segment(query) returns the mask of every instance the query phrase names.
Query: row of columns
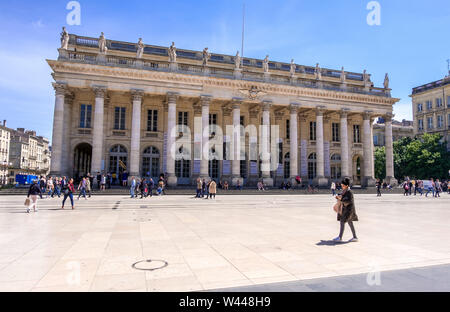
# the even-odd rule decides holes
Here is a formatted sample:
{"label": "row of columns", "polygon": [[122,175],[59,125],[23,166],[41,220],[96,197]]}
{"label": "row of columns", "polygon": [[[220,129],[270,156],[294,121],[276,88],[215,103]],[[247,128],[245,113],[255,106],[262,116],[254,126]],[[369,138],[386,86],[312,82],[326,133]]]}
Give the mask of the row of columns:
{"label": "row of columns", "polygon": [[[55,93],[55,106],[53,130],[51,174],[61,174],[63,169],[63,151],[67,151],[64,126],[65,115],[64,107],[67,89],[65,84],[54,83]],[[107,88],[100,86],[94,86],[95,102],[93,125],[92,164],[91,171],[94,173],[102,171],[104,131],[104,105]],[[142,100],[144,92],[133,88],[131,91],[133,107],[132,112],[131,143],[130,158],[130,175],[139,176],[141,119]],[[171,150],[166,151],[166,168],[169,185],[176,185],[175,162],[176,109],[178,94],[170,91],[167,95],[168,112],[167,127],[169,132],[167,136],[167,145]],[[263,181],[270,186],[273,182],[270,176],[270,109],[272,105],[272,101],[263,101],[262,106],[262,127],[261,136],[262,140],[261,169]],[[363,186],[374,186],[373,138],[370,112],[365,112],[363,120],[363,147],[364,169]],[[329,181],[325,178],[324,161],[324,142],[323,119],[324,106],[317,106],[316,111],[316,155],[317,159],[316,184],[325,186]],[[240,126],[240,106],[243,102],[235,99],[232,104],[233,128],[234,126],[233,137],[232,183],[242,182],[240,175],[240,132],[236,131]],[[300,105],[296,103],[290,103],[290,174],[292,179],[299,175],[298,164],[298,109]],[[348,109],[343,109],[340,114],[341,173],[343,177],[350,177],[350,170],[348,134]],[[391,114],[386,117],[386,176],[388,181],[394,181]],[[209,124],[209,107],[211,100],[211,96],[201,96],[202,129],[206,129]],[[200,163],[200,178],[208,178],[208,161],[207,157],[202,157]],[[202,130],[202,154],[209,153],[209,132]]]}

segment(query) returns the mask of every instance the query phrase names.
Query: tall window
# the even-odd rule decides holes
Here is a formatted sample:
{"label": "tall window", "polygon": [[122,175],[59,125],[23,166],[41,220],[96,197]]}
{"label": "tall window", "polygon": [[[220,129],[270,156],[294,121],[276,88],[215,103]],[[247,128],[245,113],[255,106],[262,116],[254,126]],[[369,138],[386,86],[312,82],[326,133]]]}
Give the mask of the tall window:
{"label": "tall window", "polygon": [[450,108],[450,96],[447,96],[447,108]]}
{"label": "tall window", "polygon": [[286,121],[286,139],[290,139],[290,121],[288,118]]}
{"label": "tall window", "polygon": [[209,114],[209,125],[217,125],[217,114]]}
{"label": "tall window", "polygon": [[356,143],[361,143],[360,129],[360,125],[353,125],[353,142]]}
{"label": "tall window", "polygon": [[178,125],[183,125],[188,126],[188,112],[178,112]]}
{"label": "tall window", "polygon": [[339,142],[340,140],[339,123],[332,123],[332,141],[335,142]]}
{"label": "tall window", "polygon": [[423,120],[424,119],[419,119],[418,122],[418,129],[419,131],[424,129]]}
{"label": "tall window", "polygon": [[428,110],[432,109],[432,101],[426,101],[426,105]]}
{"label": "tall window", "polygon": [[175,161],[175,173],[178,178],[189,178],[190,176],[190,160],[186,159],[184,159],[183,155],[184,155],[190,151],[185,151],[183,147],[180,147],[178,151],[178,155],[176,157],[178,160]]}
{"label": "tall window", "polygon": [[437,128],[442,128],[443,126],[443,117],[442,115],[438,115],[437,118]]}
{"label": "tall window", "polygon": [[290,152],[286,153],[286,154],[284,158],[284,178],[287,179],[290,177]]}
{"label": "tall window", "polygon": [[331,173],[331,179],[336,180],[337,180],[341,178],[341,158],[340,154],[333,154],[331,157],[330,165]]}
{"label": "tall window", "polygon": [[91,128],[92,107],[92,105],[88,105],[82,104],[80,108],[80,128]]}
{"label": "tall window", "polygon": [[437,108],[442,107],[442,98],[436,98],[435,102],[436,100],[436,106]]}
{"label": "tall window", "polygon": [[240,125],[244,126],[245,128],[245,122],[244,124],[245,120],[245,116],[240,116]]}
{"label": "tall window", "polygon": [[433,119],[432,117],[428,117],[427,120],[427,129],[432,129],[433,127]]}
{"label": "tall window", "polygon": [[125,126],[126,108],[124,107],[115,107],[115,114],[114,125],[114,129],[119,130],[125,130]]}
{"label": "tall window", "polygon": [[417,106],[417,110],[418,112],[422,112],[423,110],[423,104],[422,103],[418,103]]}
{"label": "tall window", "polygon": [[310,122],[310,139],[311,141],[315,141],[316,139],[316,122]]}
{"label": "tall window", "polygon": [[152,131],[156,132],[158,128],[158,111],[156,110],[148,110],[147,123],[147,131]]}
{"label": "tall window", "polygon": [[450,114],[448,114],[448,121],[447,122],[449,130],[450,128]]}
{"label": "tall window", "polygon": [[144,150],[142,160],[142,176],[149,177],[158,177],[160,173],[160,169],[159,171],[160,165],[160,155],[159,150],[155,147],[149,147]]}
{"label": "tall window", "polygon": [[284,143],[280,142],[278,144],[278,153],[279,151],[278,160],[278,164],[282,164],[283,160],[283,144]]}
{"label": "tall window", "polygon": [[308,158],[308,179],[313,180],[316,176],[317,165],[316,160],[316,153],[311,153]]}
{"label": "tall window", "polygon": [[247,163],[246,159],[241,159],[240,162],[240,176],[245,179],[247,178]]}

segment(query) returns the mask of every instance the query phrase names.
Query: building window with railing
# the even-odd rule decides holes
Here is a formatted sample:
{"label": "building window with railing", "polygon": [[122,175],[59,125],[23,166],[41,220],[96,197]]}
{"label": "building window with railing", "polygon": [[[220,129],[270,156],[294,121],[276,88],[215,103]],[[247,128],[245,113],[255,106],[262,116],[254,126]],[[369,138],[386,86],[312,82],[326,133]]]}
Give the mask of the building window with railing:
{"label": "building window with railing", "polygon": [[443,128],[443,117],[442,115],[438,115],[437,118],[437,128]]}
{"label": "building window with railing", "polygon": [[80,128],[91,128],[92,107],[92,105],[89,105],[83,104],[80,107],[80,125],[79,123]]}
{"label": "building window with railing", "polygon": [[148,110],[147,123],[147,131],[151,131],[156,132],[158,128],[158,111],[156,110]]}
{"label": "building window with railing", "polygon": [[427,110],[431,110],[432,108],[432,101],[426,101]]}
{"label": "building window with railing", "polygon": [[183,125],[188,126],[188,112],[178,112],[178,125]]}
{"label": "building window with railing", "polygon": [[433,119],[432,117],[428,117],[427,120],[427,129],[432,129],[433,127]]}
{"label": "building window with railing", "polygon": [[418,122],[418,131],[422,131],[424,128],[423,123],[423,119],[419,119]]}
{"label": "building window with railing", "polygon": [[423,110],[423,104],[422,103],[418,103],[417,106],[417,112],[422,112]]}
{"label": "building window with railing", "polygon": [[310,139],[311,141],[315,141],[316,139],[316,122],[310,122]]}
{"label": "building window with railing", "polygon": [[332,141],[335,142],[340,142],[340,136],[339,127],[340,127],[339,123],[332,123]]}
{"label": "building window with railing", "polygon": [[361,143],[360,129],[360,125],[353,125],[353,142],[356,143]]}
{"label": "building window with railing", "polygon": [[442,98],[436,98],[435,102],[436,100],[436,107],[438,108],[442,107]]}
{"label": "building window with railing", "polygon": [[125,130],[125,124],[126,112],[126,108],[124,107],[115,107],[114,130]]}

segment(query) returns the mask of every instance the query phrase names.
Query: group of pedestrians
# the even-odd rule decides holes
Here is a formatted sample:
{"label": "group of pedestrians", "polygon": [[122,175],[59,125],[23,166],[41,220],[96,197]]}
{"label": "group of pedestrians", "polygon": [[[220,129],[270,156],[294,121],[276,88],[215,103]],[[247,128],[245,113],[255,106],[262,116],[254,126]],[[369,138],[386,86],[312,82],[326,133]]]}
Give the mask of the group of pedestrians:
{"label": "group of pedestrians", "polygon": [[208,181],[206,181],[206,179],[197,178],[196,183],[196,194],[195,198],[202,198],[206,199],[210,198],[211,199],[216,196],[217,190],[217,184],[214,179],[212,179]]}
{"label": "group of pedestrians", "polygon": [[430,178],[430,180],[410,179],[407,176],[401,186],[403,189],[403,196],[410,196],[419,194],[422,196],[428,197],[428,194],[431,193],[432,197],[440,197],[440,194],[447,191],[450,195],[449,181],[441,181],[437,179]]}
{"label": "group of pedestrians", "polygon": [[163,175],[161,175],[156,186],[152,178],[145,178],[137,179],[133,176],[130,183],[130,194],[131,198],[138,198],[138,195],[140,195],[140,199],[149,197],[148,196],[153,197],[153,191],[155,189],[156,195],[160,196],[164,194],[165,196],[165,187],[166,183]]}

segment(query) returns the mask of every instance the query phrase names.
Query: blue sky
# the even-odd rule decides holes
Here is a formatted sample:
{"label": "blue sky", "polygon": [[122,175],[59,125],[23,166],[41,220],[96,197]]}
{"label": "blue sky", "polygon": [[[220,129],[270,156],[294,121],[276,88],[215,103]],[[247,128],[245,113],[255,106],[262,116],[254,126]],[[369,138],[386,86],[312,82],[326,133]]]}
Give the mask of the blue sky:
{"label": "blue sky", "polygon": [[[339,69],[343,66],[349,71],[361,72],[365,69],[370,73],[376,86],[382,86],[385,73],[389,73],[393,96],[402,99],[393,109],[397,119],[412,119],[411,102],[409,96],[413,87],[440,79],[448,73],[446,60],[450,58],[450,2],[446,0],[408,0],[379,0],[381,7],[381,26],[369,26],[366,21],[368,0],[317,0],[279,1],[245,0],[246,10],[246,25],[244,55],[248,57],[264,58],[267,53],[272,60],[288,62],[293,58],[297,64],[314,65],[318,62],[323,67]],[[0,120],[7,119],[9,127],[35,129],[40,134],[51,138],[53,119],[54,93],[51,86],[52,76],[45,59],[56,59],[61,27],[65,25],[70,33],[96,37],[103,31],[107,38],[135,42],[141,36],[145,43],[166,46],[174,40],[178,48],[201,50],[205,47],[214,52],[234,55],[241,45],[242,9],[243,0],[205,1],[130,1],[107,1],[81,0],[81,26],[66,26],[67,1],[45,1],[0,1]]]}

